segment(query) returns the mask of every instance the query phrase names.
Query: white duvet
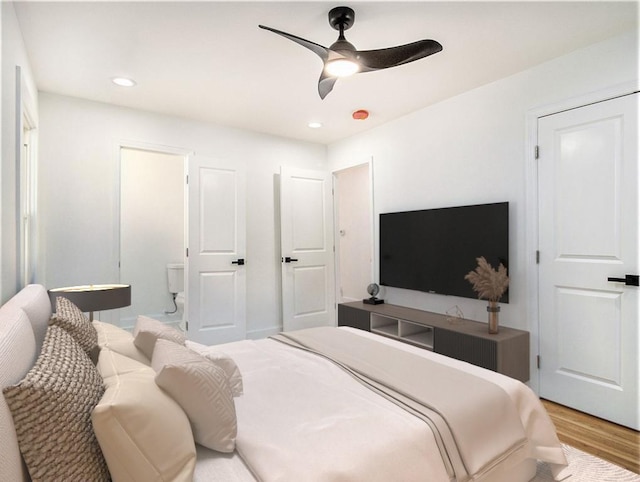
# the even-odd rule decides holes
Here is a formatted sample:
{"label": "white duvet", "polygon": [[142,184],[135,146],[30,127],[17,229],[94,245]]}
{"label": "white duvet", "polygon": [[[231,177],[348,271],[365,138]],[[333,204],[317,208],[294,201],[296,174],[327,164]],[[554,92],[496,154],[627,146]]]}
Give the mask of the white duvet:
{"label": "white duvet", "polygon": [[[238,422],[237,450],[256,479],[267,481],[423,481],[436,482],[449,480],[433,435],[425,423],[362,385],[337,366],[317,356],[268,339],[256,341],[249,340],[212,347],[189,343],[190,347],[202,352],[222,351],[235,360],[242,374],[245,394],[235,399]],[[525,451],[507,460],[484,480],[518,482],[511,477],[517,473],[523,480],[534,475],[518,468],[526,457],[544,460],[551,463],[558,480],[567,474],[560,474],[566,462],[552,424],[546,412],[533,392],[519,381],[455,360],[358,330],[342,328],[429,358],[439,363],[462,368],[502,387],[514,402],[529,441]],[[473,399],[470,394],[469,405],[473,410]]]}

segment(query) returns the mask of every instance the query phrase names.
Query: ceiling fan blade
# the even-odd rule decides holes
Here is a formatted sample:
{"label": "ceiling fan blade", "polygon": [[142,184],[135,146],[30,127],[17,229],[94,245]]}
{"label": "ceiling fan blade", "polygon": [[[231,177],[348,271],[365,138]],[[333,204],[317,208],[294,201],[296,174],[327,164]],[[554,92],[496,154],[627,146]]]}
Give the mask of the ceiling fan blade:
{"label": "ceiling fan blade", "polygon": [[418,60],[441,51],[443,46],[438,42],[434,40],[421,40],[412,43],[394,47],[382,49],[365,51],[359,51],[355,52],[357,60],[361,66],[360,72],[364,72],[384,69],[397,66]]}
{"label": "ceiling fan blade", "polygon": [[338,78],[332,76],[328,76],[323,69],[320,77],[318,83],[318,91],[321,98],[324,99],[332,90]]}
{"label": "ceiling fan blade", "polygon": [[267,30],[284,37],[295,42],[304,47],[310,50],[320,57],[323,62],[327,60],[329,49],[323,46],[302,38],[276,29],[261,25],[258,27]]}

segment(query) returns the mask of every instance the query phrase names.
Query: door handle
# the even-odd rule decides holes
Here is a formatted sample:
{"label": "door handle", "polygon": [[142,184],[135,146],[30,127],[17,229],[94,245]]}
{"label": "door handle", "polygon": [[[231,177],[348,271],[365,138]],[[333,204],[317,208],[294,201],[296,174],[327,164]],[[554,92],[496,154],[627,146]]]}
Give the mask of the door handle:
{"label": "door handle", "polygon": [[609,277],[607,281],[614,282],[618,282],[625,283],[625,285],[630,286],[640,286],[640,275],[631,275],[627,274],[624,278]]}
{"label": "door handle", "polygon": [[284,260],[285,263],[297,262],[298,260],[299,259],[289,257],[285,257]]}
{"label": "door handle", "polygon": [[236,264],[240,266],[244,265],[245,264],[245,260],[242,258],[240,258],[235,261],[232,261],[232,264]]}

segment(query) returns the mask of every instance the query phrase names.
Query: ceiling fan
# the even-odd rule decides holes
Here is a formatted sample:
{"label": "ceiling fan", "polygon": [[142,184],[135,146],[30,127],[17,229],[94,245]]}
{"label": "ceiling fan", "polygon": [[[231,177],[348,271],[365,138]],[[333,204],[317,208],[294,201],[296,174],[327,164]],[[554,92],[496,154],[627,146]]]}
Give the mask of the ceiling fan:
{"label": "ceiling fan", "polygon": [[347,6],[340,6],[330,10],[328,15],[329,23],[334,29],[339,31],[338,39],[328,48],[297,36],[262,25],[259,27],[287,38],[310,50],[320,57],[323,62],[323,69],[318,82],[318,89],[321,99],[325,98],[332,90],[336,81],[340,77],[362,72],[368,72],[397,66],[418,60],[441,51],[443,46],[435,40],[422,40],[399,46],[382,49],[363,51],[359,51],[344,37],[344,31],[352,27],[355,20],[355,11]]}

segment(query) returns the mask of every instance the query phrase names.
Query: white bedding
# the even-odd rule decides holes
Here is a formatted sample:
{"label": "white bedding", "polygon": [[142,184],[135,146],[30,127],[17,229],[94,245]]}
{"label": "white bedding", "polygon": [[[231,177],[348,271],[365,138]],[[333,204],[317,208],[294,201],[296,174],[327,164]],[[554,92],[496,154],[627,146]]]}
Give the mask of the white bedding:
{"label": "white bedding", "polygon": [[[425,423],[356,382],[339,367],[317,356],[268,339],[256,341],[251,340],[210,347],[188,342],[190,347],[203,353],[223,351],[235,360],[243,376],[245,389],[244,395],[235,399],[238,422],[237,450],[244,462],[235,457],[220,457],[200,448],[194,480],[272,480],[276,481],[309,480],[335,481],[350,480],[386,481],[391,480],[426,480],[433,482],[449,480],[433,435]],[[508,459],[485,480],[512,482],[529,480],[534,474],[536,457],[556,465],[557,474],[566,462],[552,424],[534,393],[520,382],[486,370],[401,343],[358,330],[344,328],[449,366],[460,367],[502,387],[513,400],[530,442],[524,454]],[[213,478],[221,469],[229,473],[223,478]]]}

